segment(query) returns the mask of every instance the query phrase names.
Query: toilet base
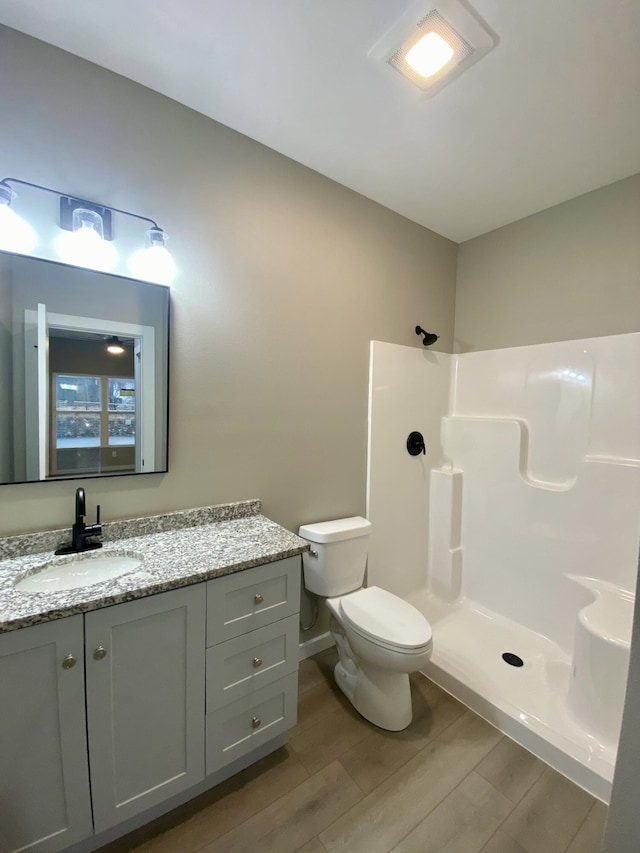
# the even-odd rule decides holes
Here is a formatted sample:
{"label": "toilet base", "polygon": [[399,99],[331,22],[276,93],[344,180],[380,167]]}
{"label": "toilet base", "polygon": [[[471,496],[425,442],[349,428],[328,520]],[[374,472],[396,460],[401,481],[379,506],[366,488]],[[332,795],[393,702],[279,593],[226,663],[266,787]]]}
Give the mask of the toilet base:
{"label": "toilet base", "polygon": [[378,668],[360,664],[355,673],[347,671],[340,660],[334,669],[336,683],[361,715],[376,726],[389,731],[399,731],[404,729],[412,722],[412,709],[409,678],[407,674],[385,671]]}

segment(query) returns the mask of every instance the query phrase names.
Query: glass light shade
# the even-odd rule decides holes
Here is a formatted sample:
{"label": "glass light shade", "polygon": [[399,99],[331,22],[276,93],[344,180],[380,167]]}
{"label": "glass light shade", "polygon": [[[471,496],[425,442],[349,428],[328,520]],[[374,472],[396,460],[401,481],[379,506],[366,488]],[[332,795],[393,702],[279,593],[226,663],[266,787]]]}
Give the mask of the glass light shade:
{"label": "glass light shade", "polygon": [[115,264],[117,255],[112,243],[104,240],[102,220],[99,214],[90,210],[79,208],[73,212],[73,231],[63,231],[59,236],[56,242],[56,247],[59,255],[63,261],[74,265],[106,271],[111,270]]}
{"label": "glass light shade", "polygon": [[444,67],[453,56],[454,50],[440,35],[434,32],[429,32],[414,45],[407,53],[405,59],[408,65],[423,78],[428,78]]}
{"label": "glass light shade", "polygon": [[37,242],[37,237],[33,228],[9,206],[16,197],[16,193],[3,184],[0,188],[0,249],[21,254],[30,254]]}
{"label": "glass light shade", "polygon": [[152,228],[147,231],[147,246],[135,252],[130,258],[129,267],[132,274],[135,278],[169,286],[173,281],[177,271],[176,263],[165,245],[167,234],[161,229]]}

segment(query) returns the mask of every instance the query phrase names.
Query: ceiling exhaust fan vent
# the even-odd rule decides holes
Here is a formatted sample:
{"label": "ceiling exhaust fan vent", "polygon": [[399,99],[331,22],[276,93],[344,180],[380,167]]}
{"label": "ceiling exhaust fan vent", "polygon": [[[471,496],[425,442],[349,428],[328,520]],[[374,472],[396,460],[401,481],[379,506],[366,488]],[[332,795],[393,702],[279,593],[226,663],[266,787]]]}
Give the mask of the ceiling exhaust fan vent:
{"label": "ceiling exhaust fan vent", "polygon": [[[446,75],[457,65],[470,56],[474,51],[473,47],[449,24],[437,10],[433,9],[418,22],[414,35],[407,39],[401,47],[392,54],[387,60],[389,64],[421,88],[429,88]],[[420,43],[432,33],[438,37],[438,41],[433,40],[436,45],[445,45],[449,47],[451,52],[450,57],[442,66],[426,76],[418,71],[407,59]]]}
{"label": "ceiling exhaust fan vent", "polygon": [[417,4],[413,4],[369,51],[369,56],[403,75],[426,96],[431,96],[485,55],[497,44],[498,38],[470,7],[459,0],[424,0]]}

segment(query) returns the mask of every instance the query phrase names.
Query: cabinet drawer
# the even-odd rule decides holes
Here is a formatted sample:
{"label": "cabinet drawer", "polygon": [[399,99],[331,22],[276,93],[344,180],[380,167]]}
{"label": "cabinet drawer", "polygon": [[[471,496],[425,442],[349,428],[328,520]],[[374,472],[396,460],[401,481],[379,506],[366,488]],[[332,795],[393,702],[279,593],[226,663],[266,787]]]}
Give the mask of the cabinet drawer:
{"label": "cabinet drawer", "polygon": [[290,558],[211,580],[207,582],[207,645],[211,646],[254,630],[298,612],[299,608],[301,561],[299,555]]}
{"label": "cabinet drawer", "polygon": [[207,649],[206,674],[206,700],[208,712],[248,695],[298,669],[298,616],[294,615],[257,630]]}
{"label": "cabinet drawer", "polygon": [[297,671],[249,696],[206,715],[206,774],[210,774],[288,730],[295,724],[297,715]]}

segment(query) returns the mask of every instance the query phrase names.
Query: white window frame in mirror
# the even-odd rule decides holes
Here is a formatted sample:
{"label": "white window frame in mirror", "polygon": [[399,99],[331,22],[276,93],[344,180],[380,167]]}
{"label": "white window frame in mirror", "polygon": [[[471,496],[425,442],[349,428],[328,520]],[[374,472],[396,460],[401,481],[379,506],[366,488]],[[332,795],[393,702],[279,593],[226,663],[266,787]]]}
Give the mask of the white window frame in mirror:
{"label": "white window frame in mirror", "polygon": [[41,481],[54,478],[48,477],[49,432],[48,427],[49,405],[48,348],[48,328],[87,332],[135,339],[136,387],[139,391],[139,407],[136,419],[136,473],[153,472],[155,463],[155,327],[126,323],[103,319],[48,313],[45,304],[39,302],[37,310],[25,309],[25,374],[39,378],[37,382],[27,384],[30,390],[25,399],[26,429],[26,455],[27,477],[28,481]]}

